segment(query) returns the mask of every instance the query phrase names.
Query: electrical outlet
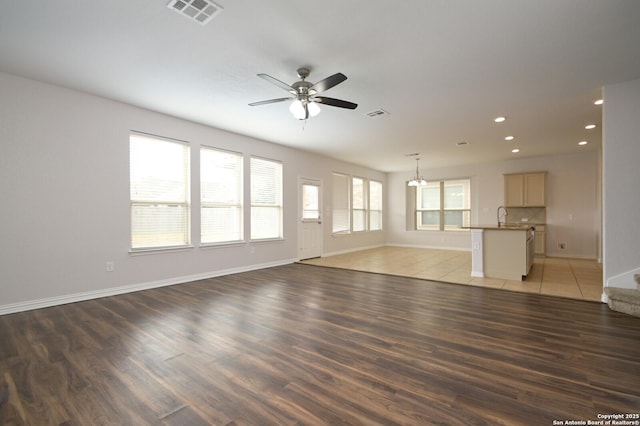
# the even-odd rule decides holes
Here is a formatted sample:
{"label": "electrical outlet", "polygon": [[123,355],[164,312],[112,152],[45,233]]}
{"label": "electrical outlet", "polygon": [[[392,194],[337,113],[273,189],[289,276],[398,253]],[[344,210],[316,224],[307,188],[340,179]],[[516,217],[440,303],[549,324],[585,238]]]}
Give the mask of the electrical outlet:
{"label": "electrical outlet", "polygon": [[106,266],[105,268],[107,272],[113,272],[115,269],[115,265],[113,261],[108,261],[106,262]]}
{"label": "electrical outlet", "polygon": [[557,245],[558,249],[563,250],[565,250],[567,246],[567,243],[565,242],[559,242]]}

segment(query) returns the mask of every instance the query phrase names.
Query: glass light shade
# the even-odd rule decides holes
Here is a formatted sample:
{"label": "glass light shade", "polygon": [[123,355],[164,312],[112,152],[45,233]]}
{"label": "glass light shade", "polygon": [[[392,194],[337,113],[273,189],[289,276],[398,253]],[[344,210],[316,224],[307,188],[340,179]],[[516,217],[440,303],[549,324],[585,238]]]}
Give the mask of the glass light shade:
{"label": "glass light shade", "polygon": [[407,185],[411,187],[414,187],[427,185],[427,181],[423,178],[421,177],[419,178],[414,178],[409,181]]}
{"label": "glass light shade", "polygon": [[306,118],[305,108],[300,100],[295,100],[290,106],[290,111],[296,119],[298,119],[302,120]]}
{"label": "glass light shade", "polygon": [[310,117],[314,117],[320,113],[321,111],[320,107],[318,105],[316,102],[309,102],[307,105]]}

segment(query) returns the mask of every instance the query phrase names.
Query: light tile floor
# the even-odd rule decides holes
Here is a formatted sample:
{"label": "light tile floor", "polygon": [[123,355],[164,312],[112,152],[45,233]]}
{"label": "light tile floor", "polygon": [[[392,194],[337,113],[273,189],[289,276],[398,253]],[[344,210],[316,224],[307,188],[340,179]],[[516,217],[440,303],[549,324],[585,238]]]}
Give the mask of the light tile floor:
{"label": "light tile floor", "polygon": [[315,265],[380,273],[462,284],[495,288],[514,291],[534,293],[592,301],[600,301],[603,290],[602,265],[594,260],[536,257],[530,273],[523,281],[515,281],[500,279],[471,277],[471,252],[465,251],[411,248],[386,246],[378,248],[363,250],[345,254],[305,260],[302,262]]}

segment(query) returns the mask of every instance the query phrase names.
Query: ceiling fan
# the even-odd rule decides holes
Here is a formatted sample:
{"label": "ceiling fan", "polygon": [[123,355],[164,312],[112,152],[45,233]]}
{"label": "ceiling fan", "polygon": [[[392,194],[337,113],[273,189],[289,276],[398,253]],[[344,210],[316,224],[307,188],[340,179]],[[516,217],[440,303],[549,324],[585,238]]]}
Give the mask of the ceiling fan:
{"label": "ceiling fan", "polygon": [[326,78],[314,84],[305,80],[310,74],[310,69],[302,67],[297,70],[298,76],[301,80],[289,85],[273,77],[266,74],[257,74],[257,76],[289,92],[292,96],[250,103],[249,106],[256,106],[293,100],[290,110],[296,119],[305,120],[316,115],[321,111],[317,104],[321,104],[350,109],[356,109],[357,104],[347,101],[317,95],[341,83],[348,78],[342,73],[337,73]]}

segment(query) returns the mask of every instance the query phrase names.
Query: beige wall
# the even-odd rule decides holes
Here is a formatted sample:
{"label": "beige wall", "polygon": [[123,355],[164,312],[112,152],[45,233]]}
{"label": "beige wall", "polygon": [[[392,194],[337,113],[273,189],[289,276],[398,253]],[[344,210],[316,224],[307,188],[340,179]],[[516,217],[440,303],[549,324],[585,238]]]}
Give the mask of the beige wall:
{"label": "beige wall", "polygon": [[[325,251],[336,252],[384,244],[384,232],[366,232],[339,238],[331,236],[331,171],[337,171],[386,182],[383,173],[205,126],[87,94],[0,73],[0,313],[95,297],[292,262],[298,258],[298,177],[316,178],[323,183],[324,212],[323,245]],[[192,164],[197,164],[200,144],[241,152],[247,157],[255,155],[282,161],[284,170],[284,241],[239,244],[212,248],[200,248],[197,225],[192,230],[193,249],[144,255],[130,255],[129,172],[129,133],[134,130],[188,141],[192,149]],[[197,175],[194,169],[191,199],[193,211],[199,210],[199,189]],[[245,169],[245,205],[248,205],[248,171]],[[115,271],[106,273],[106,261],[115,262]],[[249,215],[245,213],[245,231],[248,236]]]}
{"label": "beige wall", "polygon": [[604,279],[607,286],[635,288],[636,284],[633,279],[633,274],[640,273],[640,224],[638,220],[640,216],[640,80],[628,82],[604,87],[605,102],[603,113],[604,134],[603,151],[603,184],[604,262]]}
{"label": "beige wall", "polygon": [[[421,170],[426,179],[449,179],[470,177],[472,181],[472,224],[497,224],[496,208],[504,203],[504,192],[503,173],[547,171],[547,194],[546,221],[547,256],[556,256],[595,259],[599,258],[600,232],[599,175],[599,152],[593,149],[580,154],[529,158],[493,163],[437,169]],[[388,174],[388,215],[387,244],[471,250],[471,242],[469,232],[410,231],[405,230],[405,181],[412,172],[408,172]],[[564,251],[557,248],[557,242],[565,242],[567,247]]]}

